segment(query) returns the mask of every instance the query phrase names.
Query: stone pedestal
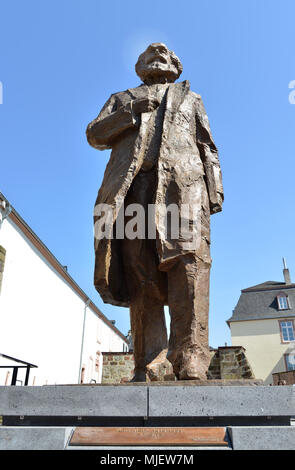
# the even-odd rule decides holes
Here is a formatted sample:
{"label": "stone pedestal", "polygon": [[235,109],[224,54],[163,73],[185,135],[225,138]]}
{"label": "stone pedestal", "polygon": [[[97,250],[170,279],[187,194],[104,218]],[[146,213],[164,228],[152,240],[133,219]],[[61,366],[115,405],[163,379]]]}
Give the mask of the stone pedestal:
{"label": "stone pedestal", "polygon": [[[226,430],[228,449],[295,449],[295,427],[291,425],[291,419],[295,414],[295,388],[291,386],[271,386],[255,385],[256,381],[251,380],[240,382],[248,385],[225,385],[236,381],[212,381],[210,386],[202,383],[186,385],[182,382],[138,384],[114,385],[75,385],[32,387],[0,387],[0,414],[2,421],[0,428],[0,449],[67,449],[72,435],[76,427],[125,427],[218,428],[222,427]],[[115,443],[105,448],[111,449],[116,448]],[[94,445],[93,449],[103,448]],[[199,448],[197,445],[189,448]],[[158,448],[156,444],[152,448]]]}

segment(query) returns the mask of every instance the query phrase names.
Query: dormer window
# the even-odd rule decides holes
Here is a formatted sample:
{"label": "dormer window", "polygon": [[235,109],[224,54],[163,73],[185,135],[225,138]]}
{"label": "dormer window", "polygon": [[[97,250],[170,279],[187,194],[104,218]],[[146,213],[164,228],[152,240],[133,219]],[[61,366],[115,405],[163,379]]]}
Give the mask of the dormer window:
{"label": "dormer window", "polygon": [[283,294],[278,294],[277,298],[278,308],[280,310],[285,310],[290,309],[290,306],[288,296],[286,294],[282,293]]}

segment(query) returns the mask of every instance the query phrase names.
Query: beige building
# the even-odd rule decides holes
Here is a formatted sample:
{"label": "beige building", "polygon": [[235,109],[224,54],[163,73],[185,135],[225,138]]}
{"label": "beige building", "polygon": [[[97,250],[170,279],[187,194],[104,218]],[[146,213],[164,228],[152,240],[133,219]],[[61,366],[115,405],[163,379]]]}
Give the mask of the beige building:
{"label": "beige building", "polygon": [[291,283],[289,272],[285,264],[284,273],[285,282],[278,282],[270,281],[242,290],[241,295],[231,317],[227,322],[231,330],[232,346],[239,345],[245,347],[247,357],[256,378],[263,379],[266,384],[273,384],[272,373],[295,370],[295,284]]}

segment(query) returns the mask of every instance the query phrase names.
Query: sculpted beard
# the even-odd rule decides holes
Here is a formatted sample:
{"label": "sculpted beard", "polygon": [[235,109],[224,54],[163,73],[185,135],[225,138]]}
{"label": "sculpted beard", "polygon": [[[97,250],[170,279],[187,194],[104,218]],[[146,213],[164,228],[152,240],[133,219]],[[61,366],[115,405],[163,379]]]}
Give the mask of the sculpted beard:
{"label": "sculpted beard", "polygon": [[152,82],[163,83],[173,83],[180,75],[182,71],[182,66],[180,61],[175,54],[168,50],[160,53],[148,49],[144,53],[140,55],[137,63],[135,67],[136,73],[142,80],[146,85]]}

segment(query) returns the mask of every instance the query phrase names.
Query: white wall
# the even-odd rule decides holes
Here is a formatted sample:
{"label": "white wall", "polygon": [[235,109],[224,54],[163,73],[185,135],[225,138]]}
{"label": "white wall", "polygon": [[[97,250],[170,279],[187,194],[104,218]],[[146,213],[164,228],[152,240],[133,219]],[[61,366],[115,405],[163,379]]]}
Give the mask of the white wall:
{"label": "white wall", "polygon": [[[31,369],[29,386],[35,377],[35,385],[77,383],[78,381],[84,310],[84,302],[78,295],[51,266],[46,260],[26,238],[18,227],[11,220],[6,219],[0,229],[0,243],[6,250],[6,257],[3,276],[2,289],[0,295],[0,353],[8,355],[38,365],[38,369]],[[95,371],[96,353],[104,351],[122,351],[124,342],[120,336],[105,323],[91,310],[87,308],[84,346],[83,363],[86,367],[85,376],[89,381],[93,378],[98,382],[101,376],[101,364],[99,372]],[[7,370],[0,369],[0,385],[4,385]],[[24,374],[19,374],[18,378],[24,381]],[[91,357],[93,361],[93,370],[91,370]]]}

